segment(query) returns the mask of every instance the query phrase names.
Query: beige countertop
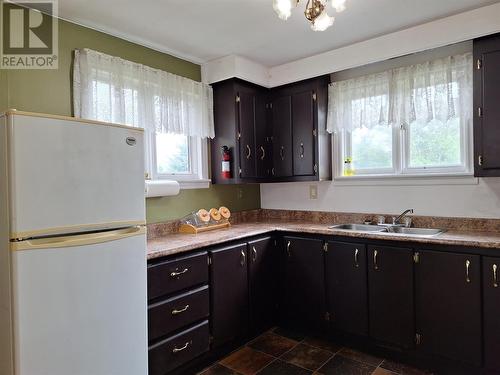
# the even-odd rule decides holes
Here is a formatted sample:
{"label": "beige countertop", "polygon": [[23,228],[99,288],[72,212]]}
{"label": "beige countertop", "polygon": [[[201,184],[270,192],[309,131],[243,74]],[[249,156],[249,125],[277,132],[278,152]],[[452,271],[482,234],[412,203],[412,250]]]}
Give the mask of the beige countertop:
{"label": "beige countertop", "polygon": [[474,232],[450,230],[433,237],[422,237],[406,235],[381,233],[371,233],[333,229],[329,229],[329,224],[297,221],[260,221],[237,224],[229,228],[196,234],[187,234],[173,233],[151,239],[147,241],[147,258],[151,259],[185,252],[205,247],[258,235],[262,235],[276,230],[290,232],[342,236],[358,238],[399,241],[407,241],[416,243],[446,245],[465,246],[476,248],[495,248],[500,249],[500,232]]}

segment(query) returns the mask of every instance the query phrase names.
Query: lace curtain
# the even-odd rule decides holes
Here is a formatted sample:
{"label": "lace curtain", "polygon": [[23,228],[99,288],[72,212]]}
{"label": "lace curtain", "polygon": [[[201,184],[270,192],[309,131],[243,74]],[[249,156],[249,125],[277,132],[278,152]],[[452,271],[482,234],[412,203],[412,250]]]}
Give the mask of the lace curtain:
{"label": "lace curtain", "polygon": [[147,131],[178,134],[206,138],[214,138],[213,101],[212,86],[160,70],[88,49],[75,50],[73,90],[75,116],[84,118],[124,124],[143,128]]}
{"label": "lace curtain", "polygon": [[349,132],[355,129],[364,127],[369,128],[380,125],[395,126],[403,126],[416,121],[426,123],[437,120],[444,123],[453,118],[459,118],[467,123],[472,120],[472,84],[473,62],[472,53],[453,56],[424,63],[395,69],[384,72],[330,84],[328,110],[327,131],[332,133],[344,130]]}

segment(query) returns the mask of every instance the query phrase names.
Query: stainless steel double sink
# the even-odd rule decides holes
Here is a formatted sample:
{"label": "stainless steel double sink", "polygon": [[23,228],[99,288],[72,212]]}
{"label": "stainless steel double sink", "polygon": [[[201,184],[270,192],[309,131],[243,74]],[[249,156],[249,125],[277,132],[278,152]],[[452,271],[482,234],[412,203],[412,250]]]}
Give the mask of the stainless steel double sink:
{"label": "stainless steel double sink", "polygon": [[336,229],[354,231],[376,233],[399,235],[411,236],[428,237],[436,236],[446,231],[444,229],[424,228],[417,228],[398,226],[390,226],[392,225],[385,226],[379,225],[357,224],[340,224],[338,225],[334,225],[329,227],[329,229]]}

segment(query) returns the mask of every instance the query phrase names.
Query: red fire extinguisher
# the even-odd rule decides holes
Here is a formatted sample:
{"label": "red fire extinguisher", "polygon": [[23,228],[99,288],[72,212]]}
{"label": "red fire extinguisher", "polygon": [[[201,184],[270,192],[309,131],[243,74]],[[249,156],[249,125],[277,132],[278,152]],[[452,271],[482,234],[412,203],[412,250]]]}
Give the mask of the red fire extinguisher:
{"label": "red fire extinguisher", "polygon": [[230,168],[231,160],[230,149],[226,146],[222,146],[222,159],[221,172],[222,178],[226,179],[230,179],[231,177],[231,166]]}

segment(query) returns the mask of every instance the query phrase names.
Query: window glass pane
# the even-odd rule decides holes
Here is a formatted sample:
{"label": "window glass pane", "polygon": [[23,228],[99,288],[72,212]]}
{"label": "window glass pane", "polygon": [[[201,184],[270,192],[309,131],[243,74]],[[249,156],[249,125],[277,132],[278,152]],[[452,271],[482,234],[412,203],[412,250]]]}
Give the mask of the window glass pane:
{"label": "window glass pane", "polygon": [[461,134],[460,121],[457,117],[444,123],[438,120],[433,120],[427,123],[420,121],[413,122],[409,127],[409,158],[408,165],[412,168],[441,167],[458,166],[462,164],[461,157]]}
{"label": "window glass pane", "polygon": [[156,150],[157,172],[159,174],[186,174],[191,173],[189,154],[189,141],[187,136],[182,135],[157,133],[156,136]]}
{"label": "window glass pane", "polygon": [[351,156],[354,170],[367,169],[392,169],[393,165],[392,134],[392,127],[387,125],[378,125],[369,129],[364,127],[353,130],[351,134],[352,144]]}

